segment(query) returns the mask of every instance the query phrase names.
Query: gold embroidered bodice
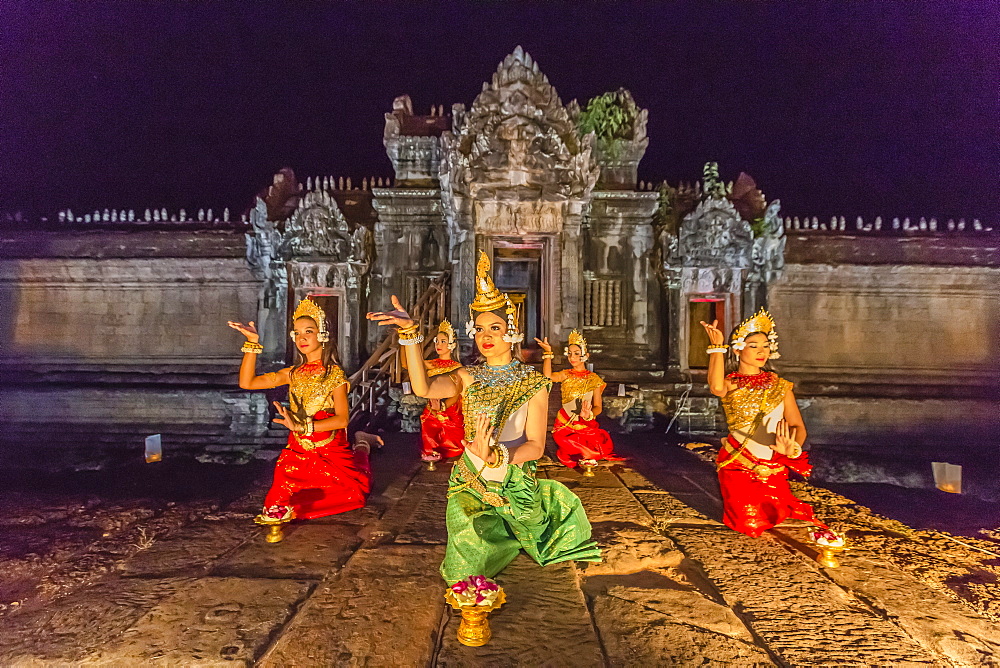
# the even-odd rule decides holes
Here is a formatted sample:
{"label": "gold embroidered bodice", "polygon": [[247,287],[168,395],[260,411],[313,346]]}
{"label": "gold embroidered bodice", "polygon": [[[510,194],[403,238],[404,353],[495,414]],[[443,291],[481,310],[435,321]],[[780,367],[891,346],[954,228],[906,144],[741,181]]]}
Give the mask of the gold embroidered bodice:
{"label": "gold embroidered bodice", "polygon": [[289,386],[289,402],[292,413],[299,417],[311,417],[323,409],[332,408],[333,404],[332,394],[333,390],[340,386],[349,383],[341,367],[335,365],[324,378],[324,367],[320,361],[305,364],[294,371],[291,375]]}
{"label": "gold embroidered bodice", "polygon": [[458,361],[438,358],[430,360],[430,368],[427,369],[427,374],[428,378],[450,372],[462,366]]}
{"label": "gold embroidered bodice", "polygon": [[721,400],[725,413],[729,429],[732,432],[751,426],[758,414],[763,411],[765,415],[769,413],[782,403],[786,394],[794,386],[791,382],[780,378],[772,372],[763,372],[769,374],[769,380],[761,387],[755,387],[761,383],[755,383],[739,386],[724,396]]}
{"label": "gold embroidered bodice", "polygon": [[561,382],[562,399],[562,403],[566,404],[577,400],[585,396],[590,392],[596,392],[604,385],[604,381],[597,374],[592,371],[588,371],[584,374],[578,373],[571,369],[565,372],[568,376]]}
{"label": "gold embroidered bodice", "polygon": [[474,378],[473,383],[463,389],[462,400],[466,440],[471,441],[475,438],[475,416],[484,412],[491,414],[491,428],[494,434],[499,434],[509,417],[541,389],[551,387],[551,381],[528,365],[515,360],[509,364],[499,367],[493,367],[483,364],[464,367]]}

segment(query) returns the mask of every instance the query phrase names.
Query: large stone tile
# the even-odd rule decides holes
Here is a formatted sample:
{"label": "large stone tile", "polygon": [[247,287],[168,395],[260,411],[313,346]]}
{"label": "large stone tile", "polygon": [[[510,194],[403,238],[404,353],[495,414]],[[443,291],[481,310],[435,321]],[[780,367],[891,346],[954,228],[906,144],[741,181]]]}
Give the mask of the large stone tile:
{"label": "large stone tile", "polygon": [[897,665],[938,663],[937,657],[920,646],[890,620],[875,612],[826,578],[804,556],[793,554],[768,534],[756,539],[731,530],[672,526],[664,529],[722,596],[730,609],[737,610],[774,656],[791,665],[809,665],[819,660],[834,665]]}
{"label": "large stone tile", "polygon": [[684,556],[673,541],[646,526],[619,522],[600,522],[593,524],[593,538],[600,544],[602,561],[598,563],[579,563],[584,575],[588,577],[596,575],[627,574],[649,569],[676,568],[683,562]]}
{"label": "large stone tile", "polygon": [[444,606],[444,584],[437,570],[445,552],[443,546],[404,545],[384,545],[376,548],[359,550],[348,562],[340,573],[323,581],[259,664],[269,668],[284,668],[292,666],[427,666],[431,660]]}
{"label": "large stone tile", "polygon": [[[434,485],[420,494],[405,525],[395,539],[396,543],[442,544],[447,543],[447,530],[445,520],[447,501],[447,487]],[[410,497],[405,495],[401,503],[406,503]]]}
{"label": "large stone tile", "polygon": [[120,636],[161,599],[195,582],[192,578],[150,579],[125,579],[113,578],[37,609],[6,616],[0,626],[0,666],[24,666],[46,664],[76,664],[85,656],[107,645]]}
{"label": "large stone tile", "polygon": [[[962,666],[983,665],[987,658],[993,660],[1000,656],[1000,626],[972,611],[969,607],[892,566],[871,552],[854,548],[840,554],[841,567],[833,569],[824,569],[826,576],[895,622],[912,638],[951,664]],[[782,529],[778,532],[806,550],[811,550],[806,528]]]}
{"label": "large stone tile", "polygon": [[582,501],[588,517],[592,523],[607,522],[625,522],[648,526],[653,523],[653,518],[645,508],[638,502],[633,494],[619,483],[618,486],[591,486],[587,483],[583,483],[571,489]]}
{"label": "large stone tile", "polygon": [[561,563],[542,568],[522,553],[496,578],[506,592],[507,602],[501,609],[492,613],[489,619],[493,637],[486,646],[475,648],[463,646],[456,640],[460,617],[458,611],[452,611],[444,631],[437,666],[572,666],[576,668],[605,666],[602,651],[572,563]]}
{"label": "large stone tile", "polygon": [[697,592],[678,588],[653,589],[618,586],[597,595],[592,602],[593,615],[611,666],[700,666],[709,663],[716,665],[774,665],[766,651],[755,644],[752,635],[732,610],[706,598]]}
{"label": "large stone tile", "polygon": [[259,535],[259,528],[248,521],[238,520],[222,520],[218,521],[200,521],[182,528],[164,538],[155,540],[149,548],[139,551],[124,562],[119,569],[123,575],[148,577],[152,576],[165,577],[173,575],[196,575],[207,571],[212,564],[237,547]]}
{"label": "large stone tile", "polygon": [[672,494],[667,492],[650,491],[634,491],[635,496],[638,500],[654,519],[657,525],[664,526],[675,524],[713,525],[722,526],[720,522],[706,514],[706,499],[702,496]]}
{"label": "large stone tile", "polygon": [[312,585],[304,581],[232,578],[202,578],[178,589],[170,596],[162,599],[119,638],[87,656],[81,665],[154,666],[250,666],[265,651],[274,633],[286,623],[302,600],[307,596]]}
{"label": "large stone tile", "polygon": [[253,540],[230,555],[213,569],[212,575],[267,578],[294,578],[319,580],[338,568],[350,556],[361,541],[357,534],[358,527],[350,525],[318,524],[307,521],[300,524],[293,524],[286,529],[286,536],[282,542],[274,544],[267,543],[260,532]]}

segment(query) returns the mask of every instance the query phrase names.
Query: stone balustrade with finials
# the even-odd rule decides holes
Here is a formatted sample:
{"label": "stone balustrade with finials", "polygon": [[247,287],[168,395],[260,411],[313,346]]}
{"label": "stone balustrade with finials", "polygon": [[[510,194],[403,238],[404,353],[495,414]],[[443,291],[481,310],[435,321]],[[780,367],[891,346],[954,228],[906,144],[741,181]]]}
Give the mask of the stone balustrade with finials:
{"label": "stone balustrade with finials", "polygon": [[857,217],[851,225],[845,216],[832,216],[829,222],[822,221],[817,217],[800,217],[784,217],[784,226],[787,232],[802,233],[825,233],[864,234],[894,236],[915,236],[957,234],[1000,234],[1000,230],[975,218],[968,222],[965,218],[940,220],[935,217],[905,218],[894,217],[890,219],[879,216],[867,221],[862,217]]}

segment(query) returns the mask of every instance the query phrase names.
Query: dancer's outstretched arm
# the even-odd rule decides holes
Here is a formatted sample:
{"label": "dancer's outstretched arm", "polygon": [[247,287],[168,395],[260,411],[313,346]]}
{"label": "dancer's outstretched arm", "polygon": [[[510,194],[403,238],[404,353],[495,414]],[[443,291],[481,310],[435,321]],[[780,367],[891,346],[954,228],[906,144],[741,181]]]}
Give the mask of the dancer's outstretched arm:
{"label": "dancer's outstretched arm", "polygon": [[[713,353],[709,355],[707,379],[711,393],[719,397],[724,397],[730,389],[725,377],[725,353]],[[717,328],[718,320],[714,320],[711,325],[701,320],[700,324],[704,327],[712,346],[723,346],[726,336]]]}
{"label": "dancer's outstretched arm", "polygon": [[[426,398],[445,399],[453,397],[460,393],[462,383],[468,374],[461,369],[429,379],[422,355],[423,351],[421,344],[401,345],[414,394]],[[391,299],[394,310],[389,312],[369,312],[366,317],[370,320],[377,322],[379,326],[394,325],[401,330],[411,329],[416,324],[394,294]]]}
{"label": "dancer's outstretched arm", "polygon": [[[275,372],[271,372],[256,376],[256,366],[257,352],[245,352],[240,367],[238,384],[241,389],[256,390],[268,389],[288,384],[290,377],[290,366]],[[255,327],[254,321],[245,324],[228,320],[228,325],[245,336],[248,342],[255,344],[259,344],[259,335]]]}
{"label": "dancer's outstretched arm", "polygon": [[544,353],[543,357],[542,372],[544,376],[555,382],[561,382],[565,380],[566,374],[564,371],[553,371],[552,358],[552,347],[546,336],[542,339],[534,339]]}

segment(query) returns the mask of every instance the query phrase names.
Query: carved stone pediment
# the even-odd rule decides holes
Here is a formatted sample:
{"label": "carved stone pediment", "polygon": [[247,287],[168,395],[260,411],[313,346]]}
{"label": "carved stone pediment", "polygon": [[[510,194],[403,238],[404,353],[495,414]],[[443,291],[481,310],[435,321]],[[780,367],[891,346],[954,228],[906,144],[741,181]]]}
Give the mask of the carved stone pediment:
{"label": "carved stone pediment", "polygon": [[441,166],[441,183],[455,194],[461,194],[478,199],[493,199],[505,192],[515,191],[520,199],[541,199],[551,201],[587,197],[597,181],[599,170],[592,156],[592,137],[579,138],[573,121],[554,89],[529,55],[519,47],[500,64],[490,83],[486,83],[468,112],[458,104],[453,112],[454,130],[441,136],[444,154]]}
{"label": "carved stone pediment", "polygon": [[326,191],[309,192],[300,202],[299,206],[285,225],[283,237],[283,254],[289,257],[302,257],[323,256],[335,262],[356,263],[367,263],[369,259],[366,241],[367,229],[359,225],[353,230],[332,196]]}
{"label": "carved stone pediment", "polygon": [[709,197],[700,202],[695,211],[685,216],[679,228],[676,262],[684,266],[697,267],[719,267],[749,269],[752,263],[753,235],[749,224],[741,218],[730,201],[724,198]]}

